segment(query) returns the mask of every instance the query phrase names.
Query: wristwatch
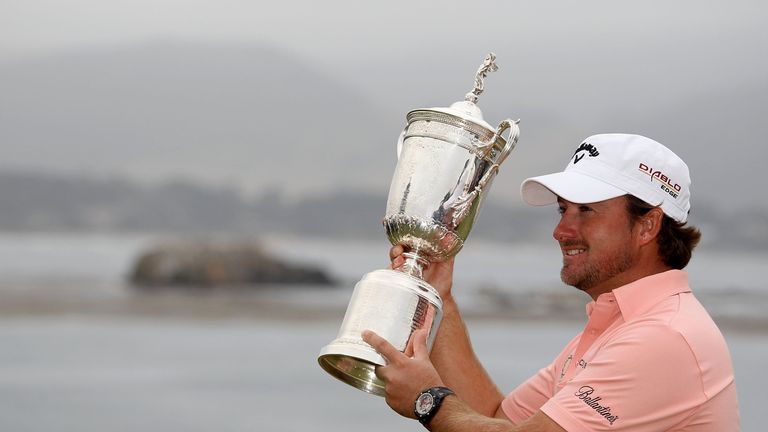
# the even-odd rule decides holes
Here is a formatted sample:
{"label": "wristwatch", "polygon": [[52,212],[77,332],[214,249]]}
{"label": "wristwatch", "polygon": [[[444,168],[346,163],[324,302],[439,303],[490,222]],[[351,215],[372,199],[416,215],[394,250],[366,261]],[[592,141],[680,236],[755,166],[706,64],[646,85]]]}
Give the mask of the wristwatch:
{"label": "wristwatch", "polygon": [[425,425],[435,416],[444,398],[449,395],[455,394],[453,391],[445,387],[433,387],[423,391],[417,398],[415,401],[415,405],[414,412],[418,421]]}

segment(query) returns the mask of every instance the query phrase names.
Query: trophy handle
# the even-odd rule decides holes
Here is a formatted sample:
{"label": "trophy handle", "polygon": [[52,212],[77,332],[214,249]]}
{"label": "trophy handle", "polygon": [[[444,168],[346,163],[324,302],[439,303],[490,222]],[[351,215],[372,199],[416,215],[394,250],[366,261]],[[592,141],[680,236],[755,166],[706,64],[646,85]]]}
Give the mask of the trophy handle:
{"label": "trophy handle", "polygon": [[501,136],[505,131],[509,131],[505,146],[499,154],[494,162],[484,174],[472,192],[466,193],[460,197],[454,205],[455,211],[453,215],[452,222],[454,227],[458,225],[467,215],[475,198],[485,189],[488,183],[497,173],[500,166],[514,148],[519,137],[519,129],[518,124],[520,120],[513,121],[509,119],[502,120],[498,127],[494,139],[490,140],[490,145],[487,151],[490,151],[492,144],[496,141],[495,137]]}
{"label": "trophy handle", "polygon": [[397,143],[396,151],[397,153],[397,159],[399,160],[401,154],[402,148],[404,141],[405,135],[408,128],[408,125],[406,125],[402,132],[400,134]]}
{"label": "trophy handle", "polygon": [[496,136],[501,136],[505,131],[509,130],[508,136],[506,139],[506,145],[499,154],[495,162],[496,165],[500,165],[507,157],[514,148],[518,140],[520,132],[518,125],[520,121],[519,119],[514,121],[510,119],[501,120],[496,132]]}

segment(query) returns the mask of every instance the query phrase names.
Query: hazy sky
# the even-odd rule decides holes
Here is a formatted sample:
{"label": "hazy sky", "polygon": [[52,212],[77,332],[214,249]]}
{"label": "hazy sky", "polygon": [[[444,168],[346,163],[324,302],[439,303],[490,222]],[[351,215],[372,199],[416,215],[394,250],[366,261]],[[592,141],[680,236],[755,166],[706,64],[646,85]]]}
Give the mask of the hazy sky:
{"label": "hazy sky", "polygon": [[[180,41],[255,44],[275,46],[347,84],[377,103],[395,112],[400,120],[410,108],[450,104],[470,89],[472,74],[486,53],[492,50],[498,55],[501,72],[489,80],[483,102],[493,108],[487,118],[492,124],[504,117],[523,117],[521,149],[516,151],[522,169],[508,189],[535,170],[555,170],[565,164],[566,155],[553,164],[549,150],[565,152],[584,136],[573,137],[573,142],[547,143],[548,148],[535,147],[552,137],[537,121],[544,115],[564,119],[573,124],[575,133],[615,125],[637,126],[627,119],[643,117],[658,121],[652,114],[668,109],[685,114],[689,104],[712,95],[746,95],[768,84],[768,5],[761,1],[663,1],[623,2],[612,0],[590,1],[441,1],[395,0],[383,2],[343,1],[155,0],[0,0],[0,61],[10,62],[23,58],[71,53],[80,50],[126,46],[156,41]],[[744,139],[728,145],[739,151],[721,160],[721,178],[757,174],[767,147],[760,141]],[[699,135],[731,128],[727,136],[765,136],[763,122],[716,124],[719,114],[712,112],[712,118],[703,118]],[[752,102],[744,108],[736,96],[720,108],[737,118],[763,119],[765,104]],[[692,143],[677,148],[700,166],[708,162]],[[711,177],[707,189],[731,194],[722,182]],[[516,101],[524,101],[525,112],[519,112]],[[699,167],[693,178],[707,178]],[[625,120],[610,117],[621,111]],[[663,136],[675,123],[659,131]]]}
{"label": "hazy sky", "polygon": [[[692,92],[704,86],[721,87],[765,80],[768,75],[768,29],[768,6],[762,1],[666,1],[621,2],[610,0],[580,2],[558,1],[429,1],[395,0],[383,2],[340,1],[152,0],[0,0],[0,59],[88,48],[132,44],[155,40],[258,43],[279,47],[341,77],[376,98],[391,98],[392,89],[374,83],[389,80],[391,85],[402,86],[410,64],[428,62],[434,70],[456,70],[489,51],[495,50],[509,80],[533,75],[554,81],[553,85],[528,90],[543,95],[543,105],[551,104],[544,93],[558,92],[567,99],[577,87],[604,89],[603,80],[620,75],[642,75],[662,69],[673,81],[674,89],[661,89],[663,94]],[[562,79],[562,73],[580,76],[599,63],[599,71],[572,83]],[[557,82],[569,84],[558,88]],[[410,101],[394,99],[399,104]]]}
{"label": "hazy sky", "polygon": [[551,1],[411,1],[397,0],[381,2],[340,1],[164,0],[3,0],[0,4],[0,55],[5,56],[76,47],[128,43],[151,38],[170,38],[237,41],[270,41],[324,62],[333,63],[353,57],[367,62],[395,50],[412,51],[416,46],[425,53],[440,43],[463,50],[478,46],[486,50],[489,41],[514,40],[520,47],[539,46],[544,48],[557,41],[567,46],[571,42],[634,46],[639,41],[650,47],[677,44],[683,49],[695,46],[708,51],[714,65],[721,56],[729,56],[766,43],[757,39],[765,34],[766,4],[760,1],[668,1],[620,2],[607,0],[583,2]]}

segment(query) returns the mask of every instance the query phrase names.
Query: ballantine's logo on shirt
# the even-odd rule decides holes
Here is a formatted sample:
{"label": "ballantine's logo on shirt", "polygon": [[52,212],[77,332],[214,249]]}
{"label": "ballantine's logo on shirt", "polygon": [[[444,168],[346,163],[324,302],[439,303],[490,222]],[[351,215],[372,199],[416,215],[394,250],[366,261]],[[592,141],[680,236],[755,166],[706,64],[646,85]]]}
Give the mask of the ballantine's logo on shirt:
{"label": "ballantine's logo on shirt", "polygon": [[611,408],[607,406],[603,406],[599,403],[602,399],[600,396],[590,397],[594,392],[594,388],[590,386],[583,386],[573,394],[603,417],[612,425],[620,417],[611,413]]}

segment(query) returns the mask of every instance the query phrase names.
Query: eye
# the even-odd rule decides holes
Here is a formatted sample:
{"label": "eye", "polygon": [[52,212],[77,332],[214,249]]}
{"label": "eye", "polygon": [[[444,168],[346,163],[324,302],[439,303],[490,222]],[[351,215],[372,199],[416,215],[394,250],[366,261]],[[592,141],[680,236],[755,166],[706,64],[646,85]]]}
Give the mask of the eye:
{"label": "eye", "polygon": [[564,206],[559,206],[558,209],[558,214],[563,215],[565,213],[566,209]]}
{"label": "eye", "polygon": [[594,211],[593,208],[587,205],[580,205],[579,207],[579,211],[582,212],[590,212]]}

